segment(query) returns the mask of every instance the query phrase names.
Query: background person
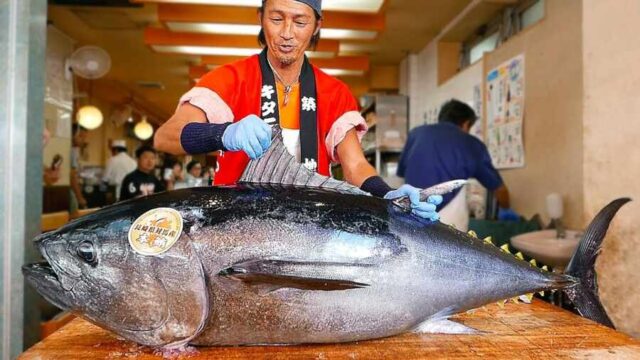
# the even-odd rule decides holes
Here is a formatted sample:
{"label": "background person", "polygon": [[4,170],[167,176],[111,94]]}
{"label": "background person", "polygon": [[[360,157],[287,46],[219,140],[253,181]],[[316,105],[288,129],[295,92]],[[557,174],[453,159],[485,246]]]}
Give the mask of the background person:
{"label": "background person", "polygon": [[137,169],[125,176],[122,183],[120,197],[120,201],[146,196],[166,190],[165,186],[154,174],[157,158],[156,150],[149,146],[142,146],[136,151],[137,163]]}
{"label": "background person", "polygon": [[184,180],[183,167],[182,161],[177,160],[173,160],[171,166],[164,169],[163,179],[165,182],[165,186],[168,191],[186,187],[186,184]]}
{"label": "background person", "polygon": [[202,175],[203,170],[202,165],[199,161],[193,160],[188,163],[186,168],[187,172],[185,176],[186,187],[199,187],[205,185]]}
{"label": "background person", "polygon": [[[474,178],[496,196],[500,209],[500,214],[503,219],[518,217],[510,208],[509,192],[499,173],[494,167],[488,151],[483,142],[468,133],[478,118],[473,109],[463,102],[453,99],[444,104],[439,112],[438,124],[421,126],[411,130],[400,160],[397,175],[405,178],[405,182],[415,187],[426,188],[449,180]],[[460,231],[468,230],[469,214],[466,201],[466,187],[453,193],[445,195],[442,203],[440,214],[443,222],[456,226]]]}
{"label": "background person", "polygon": [[75,213],[79,209],[86,209],[88,204],[83,194],[82,189],[82,182],[80,178],[80,175],[82,171],[81,156],[82,150],[87,144],[87,130],[75,122],[72,126],[72,144],[70,160],[70,212]]}
{"label": "background person", "polygon": [[136,161],[128,155],[125,140],[114,140],[111,145],[112,156],[107,163],[103,180],[105,182],[112,186],[115,186],[116,201],[118,201],[121,191],[121,187],[124,177],[135,170],[137,166]]}

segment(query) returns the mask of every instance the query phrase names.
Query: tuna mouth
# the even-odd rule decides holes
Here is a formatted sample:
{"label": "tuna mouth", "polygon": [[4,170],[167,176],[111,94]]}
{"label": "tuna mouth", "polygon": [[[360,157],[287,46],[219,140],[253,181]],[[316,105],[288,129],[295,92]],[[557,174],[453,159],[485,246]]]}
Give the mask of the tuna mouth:
{"label": "tuna mouth", "polygon": [[22,266],[22,271],[25,277],[32,286],[44,297],[50,302],[61,309],[66,310],[69,306],[68,296],[62,285],[58,276],[47,261]]}
{"label": "tuna mouth", "polygon": [[42,274],[46,276],[48,276],[55,277],[57,280],[57,275],[53,270],[53,269],[47,261],[43,261],[41,262],[35,263],[23,266],[23,270],[28,271],[30,271]]}

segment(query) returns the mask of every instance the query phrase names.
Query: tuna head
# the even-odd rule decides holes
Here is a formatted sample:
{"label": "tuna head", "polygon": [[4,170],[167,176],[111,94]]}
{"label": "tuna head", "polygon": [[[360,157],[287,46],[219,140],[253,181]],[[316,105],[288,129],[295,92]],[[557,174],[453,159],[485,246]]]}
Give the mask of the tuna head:
{"label": "tuna head", "polygon": [[141,216],[135,217],[123,214],[113,220],[114,210],[108,209],[104,214],[100,212],[70,224],[56,232],[43,235],[35,241],[46,262],[24,266],[23,272],[32,285],[49,301],[125,338],[148,346],[181,346],[197,335],[202,329],[208,313],[207,291],[202,267],[187,234],[177,232],[174,237],[175,242],[163,252],[158,254],[144,254],[129,241],[130,229],[137,224]]}

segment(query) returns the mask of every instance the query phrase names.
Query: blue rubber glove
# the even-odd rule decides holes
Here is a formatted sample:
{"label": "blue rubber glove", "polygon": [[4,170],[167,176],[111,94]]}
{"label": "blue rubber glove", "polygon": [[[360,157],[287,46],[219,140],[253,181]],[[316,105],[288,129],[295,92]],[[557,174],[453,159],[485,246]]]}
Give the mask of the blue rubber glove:
{"label": "blue rubber glove", "polygon": [[420,189],[407,184],[405,184],[398,189],[389,192],[383,197],[390,200],[398,198],[408,196],[411,202],[412,213],[420,217],[434,221],[439,220],[439,215],[436,211],[437,205],[441,204],[443,200],[443,197],[439,195],[430,196],[425,202],[420,202]]}
{"label": "blue rubber glove", "polygon": [[267,150],[271,144],[272,130],[262,119],[255,115],[249,115],[241,120],[228,126],[225,131],[222,137],[222,142],[225,149],[229,151],[243,151],[248,155],[250,159],[254,160],[262,156]]}
{"label": "blue rubber glove", "polygon": [[509,209],[499,208],[498,213],[498,220],[503,221],[519,221],[521,216],[511,209]]}

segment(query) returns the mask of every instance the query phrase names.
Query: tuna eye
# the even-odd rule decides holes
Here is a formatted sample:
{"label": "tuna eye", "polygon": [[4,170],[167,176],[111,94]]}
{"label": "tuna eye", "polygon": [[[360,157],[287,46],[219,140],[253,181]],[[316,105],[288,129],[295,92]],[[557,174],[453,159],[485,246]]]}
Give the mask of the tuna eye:
{"label": "tuna eye", "polygon": [[77,248],[77,255],[84,261],[89,264],[95,264],[97,260],[97,256],[96,251],[93,244],[89,241],[81,242]]}

